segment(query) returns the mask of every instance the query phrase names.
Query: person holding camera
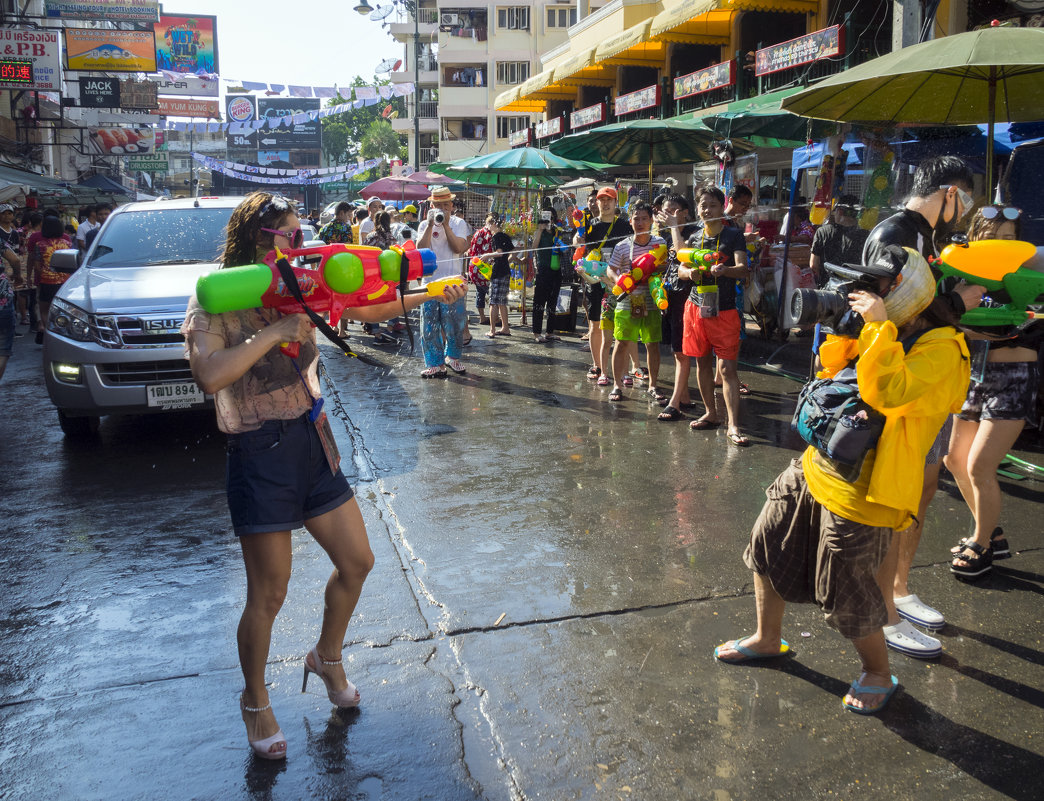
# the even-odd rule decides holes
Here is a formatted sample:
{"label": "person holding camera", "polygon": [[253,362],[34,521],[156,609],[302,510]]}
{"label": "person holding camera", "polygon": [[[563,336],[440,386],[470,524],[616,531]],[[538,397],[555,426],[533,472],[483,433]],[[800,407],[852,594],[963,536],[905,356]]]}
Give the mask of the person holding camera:
{"label": "person holding camera", "polygon": [[844,707],[861,714],[871,714],[885,707],[899,683],[891,673],[883,629],[888,613],[884,599],[890,594],[897,549],[893,533],[910,526],[919,508],[924,459],[946,417],[961,406],[970,376],[969,355],[963,336],[949,323],[943,301],[935,300],[935,284],[926,260],[913,249],[889,248],[874,264],[862,266],[857,288],[846,295],[857,336],[832,337],[820,348],[825,369],[819,376],[831,378],[853,365],[860,399],[874,415],[884,416],[880,435],[856,460],[856,474],[846,469],[812,444],[772,484],[743,558],[754,574],[757,617],[757,633],[718,645],[714,655],[723,662],[736,663],[784,655],[791,649],[781,635],[785,603],[815,603],[823,609],[827,623],[851,640],[861,660],[862,672],[843,699]]}
{"label": "person holding camera", "polygon": [[[923,161],[914,172],[912,195],[900,212],[882,221],[871,231],[864,246],[862,260],[864,264],[873,263],[890,246],[908,247],[917,251],[927,260],[937,255],[936,244],[946,244],[962,218],[970,212],[974,203],[972,196],[973,174],[965,162],[955,156],[940,156]],[[944,616],[909,590],[908,577],[922,534],[927,509],[937,490],[942,461],[947,452],[951,429],[950,418],[945,418],[940,425],[935,441],[925,459],[921,501],[914,522],[899,538],[899,550],[893,582],[893,593],[885,598],[890,616],[884,633],[889,647],[916,658],[932,659],[941,653],[941,641],[916,629],[913,624],[936,631],[945,625]],[[939,296],[951,322],[956,323],[965,310],[979,305],[985,288],[961,284]]]}
{"label": "person holding camera", "polygon": [[[466,371],[460,360],[467,321],[466,295],[452,303],[444,304],[437,301],[427,301],[422,306],[422,340],[426,369],[420,374],[425,378],[445,378],[447,366],[458,374]],[[433,186],[429,199],[431,206],[426,219],[421,222],[418,232],[417,248],[431,248],[436,253],[437,267],[428,280],[438,280],[461,274],[461,256],[468,248],[468,224],[462,219],[452,215],[454,194],[445,186]]]}

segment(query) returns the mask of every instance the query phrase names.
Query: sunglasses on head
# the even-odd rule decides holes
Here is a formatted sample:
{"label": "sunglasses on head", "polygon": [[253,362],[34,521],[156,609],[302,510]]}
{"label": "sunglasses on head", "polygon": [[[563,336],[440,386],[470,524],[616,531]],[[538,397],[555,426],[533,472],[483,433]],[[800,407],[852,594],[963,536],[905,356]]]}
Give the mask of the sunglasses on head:
{"label": "sunglasses on head", "polygon": [[281,213],[285,213],[293,209],[291,202],[287,199],[281,196],[274,195],[261,207],[260,216],[265,216],[271,209]]}
{"label": "sunglasses on head", "polygon": [[291,248],[295,249],[300,248],[303,243],[303,230],[299,227],[289,231],[284,231],[279,229],[261,228],[261,231],[272,234],[274,236],[281,236],[286,238],[290,244]]}
{"label": "sunglasses on head", "polygon": [[1010,206],[1002,206],[991,205],[981,208],[979,211],[983,218],[987,220],[992,220],[998,218],[999,216],[1008,221],[1015,221],[1021,216],[1021,210]]}

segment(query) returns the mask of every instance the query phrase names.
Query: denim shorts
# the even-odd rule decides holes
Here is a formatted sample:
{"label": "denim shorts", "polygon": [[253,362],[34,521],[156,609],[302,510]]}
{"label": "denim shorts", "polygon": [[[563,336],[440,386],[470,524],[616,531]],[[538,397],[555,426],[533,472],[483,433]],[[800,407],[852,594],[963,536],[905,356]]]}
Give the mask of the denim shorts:
{"label": "denim shorts", "polygon": [[15,330],[15,307],[13,301],[6,306],[0,309],[0,357],[8,357],[12,356]]}
{"label": "denim shorts", "polygon": [[967,397],[959,415],[961,419],[976,422],[983,420],[1024,420],[1030,426],[1036,425],[1036,405],[1039,382],[1038,365],[1034,362],[987,362],[983,381],[972,381]]}
{"label": "denim shorts", "polygon": [[258,430],[228,436],[226,477],[228,504],[236,536],[296,529],[304,525],[305,521],[331,511],[351,499],[354,494],[340,469],[331,474],[318,433],[306,414],[292,420],[267,420]]}

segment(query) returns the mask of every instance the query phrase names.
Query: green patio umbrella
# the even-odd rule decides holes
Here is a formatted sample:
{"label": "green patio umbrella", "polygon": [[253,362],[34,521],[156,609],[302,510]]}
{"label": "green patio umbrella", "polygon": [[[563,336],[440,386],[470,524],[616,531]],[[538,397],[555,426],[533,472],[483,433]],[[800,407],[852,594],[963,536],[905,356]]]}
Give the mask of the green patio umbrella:
{"label": "green patio umbrella", "polygon": [[796,147],[805,145],[808,139],[822,139],[837,133],[837,123],[832,121],[812,120],[777,108],[773,110],[726,111],[719,114],[701,118],[702,123],[720,138],[742,138],[760,146],[779,147]]}
{"label": "green patio umbrella", "polygon": [[[696,120],[654,119],[610,124],[564,137],[550,144],[549,148],[553,153],[569,158],[615,165],[648,165],[650,193],[654,166],[661,165],[690,163],[712,159],[710,145],[716,138],[713,132]],[[743,152],[752,149],[747,142],[733,142],[734,149]]]}
{"label": "green patio umbrella", "polygon": [[826,78],[812,87],[782,100],[783,109],[808,117],[883,126],[904,125],[965,125],[987,123],[987,186],[990,193],[993,185],[993,146],[995,121],[1020,122],[1044,120],[1044,29],[993,27],[946,37],[907,47]]}

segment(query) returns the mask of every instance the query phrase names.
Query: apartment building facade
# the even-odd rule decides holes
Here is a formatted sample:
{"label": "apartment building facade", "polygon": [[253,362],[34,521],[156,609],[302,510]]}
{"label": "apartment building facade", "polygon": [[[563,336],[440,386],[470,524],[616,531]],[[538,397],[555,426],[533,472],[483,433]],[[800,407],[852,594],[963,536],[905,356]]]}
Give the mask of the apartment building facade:
{"label": "apartment building facade", "polygon": [[393,82],[415,82],[417,90],[410,100],[406,117],[392,121],[394,130],[408,137],[411,164],[419,156],[418,170],[435,161],[450,161],[508,148],[511,135],[528,128],[534,121],[527,112],[495,112],[493,101],[498,94],[524,83],[541,69],[540,54],[565,44],[569,27],[576,24],[578,17],[577,0],[534,0],[503,3],[468,0],[446,0],[437,4],[420,4],[415,18],[403,16],[390,24],[391,35],[406,46],[402,67],[390,75]]}

